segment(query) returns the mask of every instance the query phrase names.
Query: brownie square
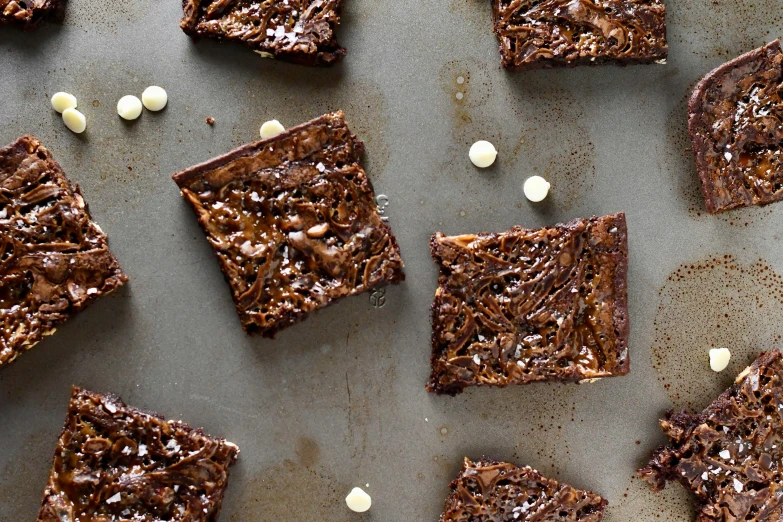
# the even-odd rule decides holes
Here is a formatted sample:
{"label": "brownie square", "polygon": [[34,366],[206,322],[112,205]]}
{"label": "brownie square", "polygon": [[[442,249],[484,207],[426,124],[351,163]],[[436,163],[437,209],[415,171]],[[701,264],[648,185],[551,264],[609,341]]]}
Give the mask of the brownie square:
{"label": "brownie square", "polygon": [[217,520],[227,483],[229,467],[236,461],[239,451],[237,446],[220,438],[214,438],[182,422],[165,420],[161,415],[129,407],[114,395],[96,393],[74,387],[64,428],[59,439],[37,522],[94,521],[152,521],[175,520],[194,522],[212,522]]}
{"label": "brownie square", "polygon": [[203,37],[219,40],[228,40],[241,42],[266,58],[274,58],[305,65],[318,66],[331,65],[345,55],[345,50],[338,44],[335,34],[340,18],[342,0],[302,2],[295,0],[270,0],[262,2],[255,0],[183,0],[184,16],[179,24],[184,32],[194,38]]}
{"label": "brownie square", "polygon": [[0,25],[3,24],[15,25],[29,30],[34,29],[43,19],[49,19],[57,21],[63,17],[67,0],[0,0]]}
{"label": "brownie square", "polygon": [[451,493],[447,500],[440,522],[483,522],[498,521],[535,522],[542,521],[583,522],[600,522],[608,502],[595,493],[579,489],[542,476],[535,470],[529,467],[521,468],[509,463],[484,458],[476,463],[465,458],[461,473],[450,485]]}
{"label": "brownie square", "polygon": [[432,308],[433,344],[431,379],[427,386],[429,391],[454,395],[468,386],[503,386],[541,381],[577,381],[625,374],[629,371],[627,299],[627,232],[624,213],[576,220],[549,228],[533,229],[514,228],[506,232],[445,236],[439,232],[431,238],[431,253],[440,270],[439,285]]}
{"label": "brownie square", "polygon": [[667,481],[677,481],[694,494],[697,505],[699,522],[772,521],[783,520],[783,443],[783,357],[778,349],[761,353],[754,363],[737,377],[734,384],[700,414],[667,412],[659,425],[670,440],[670,444],[660,448],[654,453],[647,467],[638,471],[656,491],[663,489]]}
{"label": "brownie square", "polygon": [[45,336],[54,333],[57,326],[103,295],[109,294],[128,280],[108,248],[106,235],[91,218],[79,187],[70,181],[47,149],[35,137],[25,136],[0,150],[0,312],[2,316],[0,339],[0,368],[8,365],[24,351],[31,348]]}
{"label": "brownie square", "polygon": [[689,102],[689,130],[698,173],[708,212],[713,213],[751,205],[763,205],[783,199],[783,127],[780,123],[783,113],[783,56],[778,39],[767,45],[743,55],[717,68],[705,76],[697,86]]}
{"label": "brownie square", "polygon": [[342,111],[325,115],[272,138],[249,144],[220,157],[173,175],[184,197],[194,208],[228,282],[243,326],[247,332],[273,337],[276,332],[305,318],[310,313],[343,297],[404,280],[403,267],[396,239],[379,214],[372,185],[360,163],[363,144],[348,129]]}
{"label": "brownie square", "polygon": [[494,29],[499,40],[502,64],[506,69],[522,70],[612,63],[620,65],[642,63],[660,62],[666,59],[668,52],[666,41],[665,6],[661,0],[605,0],[594,2],[579,0],[493,0]]}

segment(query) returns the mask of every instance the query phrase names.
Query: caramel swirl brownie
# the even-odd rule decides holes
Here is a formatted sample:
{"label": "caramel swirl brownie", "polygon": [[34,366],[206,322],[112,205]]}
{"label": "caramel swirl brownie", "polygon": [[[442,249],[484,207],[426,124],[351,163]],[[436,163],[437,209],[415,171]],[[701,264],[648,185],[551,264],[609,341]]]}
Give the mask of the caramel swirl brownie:
{"label": "caramel swirl brownie", "polygon": [[71,183],[49,151],[35,137],[25,136],[0,150],[0,368],[9,364],[24,351],[34,346],[45,336],[54,333],[56,327],[97,299],[123,285],[127,279],[108,247],[106,235],[91,218],[79,187]]}
{"label": "caramel swirl brownie", "polygon": [[778,349],[761,353],[754,363],[737,377],[735,383],[700,414],[678,413],[668,412],[660,424],[670,441],[669,445],[659,448],[653,455],[647,467],[639,470],[640,475],[647,480],[655,491],[663,489],[667,481],[678,481],[696,497],[699,522],[769,522],[783,520],[783,400],[783,357]]}
{"label": "caramel swirl brownie", "polygon": [[575,220],[563,225],[532,230],[516,227],[506,232],[448,236],[438,233],[431,238],[431,253],[440,270],[439,285],[432,309],[433,337],[432,372],[428,390],[436,393],[457,394],[467,386],[501,386],[551,380],[575,381],[627,374],[629,368],[626,280],[627,268],[627,233],[624,213],[614,215]]}
{"label": "caramel swirl brownie", "polygon": [[665,60],[668,52],[666,41],[665,8],[663,0],[493,0],[494,29],[499,40],[502,63],[507,69],[528,70],[563,66],[570,67],[586,64],[591,65],[606,63],[625,64],[648,63]]}
{"label": "caramel swirl brownie", "polygon": [[230,285],[238,314],[246,331],[272,337],[277,331],[303,319],[310,313],[343,297],[404,280],[403,266],[396,239],[379,214],[372,185],[360,163],[363,144],[349,131],[341,111],[323,116],[269,139],[247,145],[225,155],[173,175],[184,197],[195,209],[198,219],[215,251],[225,276]]}
{"label": "caramel swirl brownie", "polygon": [[461,473],[450,485],[451,493],[447,500],[440,522],[498,522],[505,521],[528,522],[600,522],[608,502],[593,492],[578,489],[542,476],[530,467],[521,468],[509,463],[495,461],[485,458],[475,463],[466,458]]}
{"label": "caramel swirl brownie", "polygon": [[16,25],[25,29],[34,29],[42,20],[46,19],[57,20],[61,19],[64,13],[67,0],[0,0],[0,24]]}
{"label": "caramel swirl brownie", "polygon": [[38,522],[101,521],[164,521],[213,522],[217,520],[227,483],[229,467],[236,461],[239,451],[236,445],[219,438],[214,438],[182,422],[166,420],[157,414],[143,411],[127,406],[117,397],[74,388],[72,394],[64,428],[59,439]]}
{"label": "caramel swirl brownie", "polygon": [[184,16],[180,25],[184,32],[193,37],[204,37],[213,39],[238,41],[250,47],[262,56],[307,65],[323,66],[332,64],[345,55],[345,51],[338,43],[334,34],[340,21],[341,0],[183,0]]}
{"label": "caramel swirl brownie", "polygon": [[698,173],[708,212],[715,213],[743,206],[768,204],[783,199],[783,90],[783,54],[780,47],[780,41],[776,41],[739,57],[719,67],[705,76],[697,86],[689,102],[689,130]]}

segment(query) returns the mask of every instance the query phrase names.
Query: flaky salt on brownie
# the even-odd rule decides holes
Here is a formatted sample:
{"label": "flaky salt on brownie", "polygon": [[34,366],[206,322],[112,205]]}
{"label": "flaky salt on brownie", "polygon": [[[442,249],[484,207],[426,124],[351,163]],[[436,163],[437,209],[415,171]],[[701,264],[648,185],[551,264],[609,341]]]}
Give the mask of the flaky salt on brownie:
{"label": "flaky salt on brownie", "polygon": [[738,521],[769,522],[783,519],[783,403],[783,355],[776,349],[761,353],[754,363],[737,377],[734,384],[700,414],[668,412],[659,424],[670,440],[670,445],[659,448],[653,455],[647,467],[638,471],[656,491],[663,489],[667,481],[677,481],[694,494],[697,504],[699,522],[731,522]]}
{"label": "flaky salt on brownie", "polygon": [[628,346],[627,277],[628,252],[625,214],[574,220],[566,224],[537,229],[514,228],[506,232],[448,236],[438,233],[431,238],[431,253],[440,270],[439,285],[432,308],[433,345],[431,378],[427,386],[429,391],[454,395],[468,386],[503,386],[541,381],[578,381],[626,374],[629,370]]}
{"label": "flaky salt on brownie", "polygon": [[612,63],[620,65],[659,62],[666,59],[668,52],[666,40],[665,6],[662,0],[547,0],[539,1],[493,0],[494,29],[499,40],[502,64],[506,69],[522,70]]}
{"label": "flaky salt on brownie", "polygon": [[698,173],[708,212],[713,213],[751,205],[762,205],[783,200],[783,127],[780,122],[783,117],[783,55],[778,39],[763,47],[745,54],[717,68],[705,76],[696,87],[689,103],[689,130]]}
{"label": "flaky salt on brownie", "polygon": [[217,520],[227,484],[229,467],[236,461],[239,451],[237,446],[220,438],[214,438],[179,421],[167,421],[159,415],[129,407],[118,396],[96,393],[74,387],[64,428],[59,439],[38,522],[162,520],[197,522],[213,522]]}
{"label": "flaky salt on brownie", "polygon": [[450,485],[451,493],[447,500],[439,522],[490,522],[499,521],[534,522],[554,521],[563,522],[600,522],[608,502],[593,492],[577,489],[569,485],[544,477],[530,467],[518,467],[512,464],[484,458],[476,463],[465,458],[460,475]]}
{"label": "flaky salt on brownie", "polygon": [[3,24],[15,25],[28,30],[33,29],[44,19],[59,20],[63,17],[67,0],[0,0],[0,25]]}
{"label": "flaky salt on brownie", "polygon": [[183,0],[184,15],[179,26],[190,36],[241,42],[263,56],[301,64],[318,66],[331,65],[345,55],[345,51],[336,40],[335,32],[339,24],[342,0]]}
{"label": "flaky salt on brownie", "polygon": [[305,318],[310,313],[345,297],[404,280],[403,266],[396,239],[379,214],[372,185],[360,162],[363,145],[350,131],[341,111],[322,116],[269,139],[250,144],[210,161],[173,175],[185,199],[193,206],[230,286],[238,314],[246,331],[272,337],[278,331]]}
{"label": "flaky salt on brownie", "polygon": [[70,181],[47,149],[33,136],[25,136],[0,150],[0,369],[8,365],[24,351],[31,348],[45,336],[54,333],[56,327],[97,299],[123,285],[128,280],[116,259],[108,249],[107,237],[91,217],[79,187]]}

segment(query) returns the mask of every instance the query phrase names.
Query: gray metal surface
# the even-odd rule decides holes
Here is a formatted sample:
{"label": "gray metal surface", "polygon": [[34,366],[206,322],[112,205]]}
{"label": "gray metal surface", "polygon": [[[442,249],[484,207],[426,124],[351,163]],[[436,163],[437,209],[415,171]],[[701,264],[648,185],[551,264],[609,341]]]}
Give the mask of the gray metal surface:
{"label": "gray metal surface", "polygon": [[[591,68],[512,74],[500,70],[488,0],[347,0],[340,38],[350,53],[337,68],[316,70],[262,60],[242,46],[190,41],[179,29],[180,8],[177,0],[71,0],[64,26],[45,26],[33,35],[0,28],[0,141],[3,145],[28,132],[41,138],[83,192],[131,282],[117,294],[104,298],[0,373],[0,520],[18,522],[35,518],[72,384],[119,394],[130,404],[184,420],[237,443],[243,451],[232,473],[221,521],[435,521],[462,457],[486,455],[532,465],[548,475],[601,493],[610,501],[609,521],[693,520],[693,508],[679,486],[654,497],[631,475],[663,440],[656,421],[667,407],[705,406],[759,350],[779,342],[783,313],[779,282],[768,273],[783,273],[783,204],[705,217],[685,134],[685,99],[696,79],[720,62],[781,35],[780,0],[681,0],[668,3],[670,64],[622,68]],[[221,273],[191,211],[180,198],[169,174],[257,138],[259,124],[273,117],[290,126],[339,107],[368,147],[368,170],[378,193],[389,195],[388,212],[406,263],[407,283],[388,290],[384,307],[373,308],[368,295],[347,299],[268,341],[243,334]],[[429,307],[437,281],[426,243],[430,234],[504,230],[516,224],[531,226],[626,210],[630,245],[631,375],[587,385],[537,385],[499,390],[473,389],[454,399],[425,393],[430,347]],[[129,124],[116,117],[115,102],[152,84],[164,85],[171,98],[167,109]],[[61,89],[76,94],[89,123],[85,136],[71,135],[49,106],[48,96]],[[467,160],[468,145],[480,138],[492,140],[501,152],[496,167],[476,171]],[[551,197],[538,207],[524,201],[521,182],[536,172],[553,182]],[[353,486],[367,484],[374,506],[366,516],[349,513],[342,499]],[[710,345],[729,346],[735,355],[727,371],[717,376],[708,369],[706,354]]]}

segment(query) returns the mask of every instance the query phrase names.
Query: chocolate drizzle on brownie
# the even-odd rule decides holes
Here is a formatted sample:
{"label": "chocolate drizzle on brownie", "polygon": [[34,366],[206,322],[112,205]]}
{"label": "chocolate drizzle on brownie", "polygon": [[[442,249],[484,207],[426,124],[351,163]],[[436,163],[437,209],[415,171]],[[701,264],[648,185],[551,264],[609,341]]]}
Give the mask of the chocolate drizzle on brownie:
{"label": "chocolate drizzle on brownie", "polygon": [[325,115],[270,139],[247,145],[226,155],[174,175],[183,195],[194,207],[228,281],[244,328],[250,333],[258,332],[271,337],[279,330],[301,320],[310,312],[330,304],[337,299],[403,280],[402,264],[396,239],[379,214],[372,186],[360,163],[363,145],[347,128],[342,112]]}
{"label": "chocolate drizzle on brownie", "polygon": [[25,350],[31,348],[45,336],[54,332],[55,327],[101,296],[109,293],[124,284],[127,279],[117,261],[108,249],[106,236],[92,220],[79,187],[71,183],[46,148],[35,137],[25,136],[0,151],[0,368],[10,363]]}
{"label": "chocolate drizzle on brownie", "polygon": [[340,20],[341,0],[183,0],[184,16],[180,24],[183,31],[192,36],[239,41],[265,56],[307,65],[330,65],[345,55],[345,51],[337,42],[335,32]]}
{"label": "chocolate drizzle on brownie", "polygon": [[74,388],[65,425],[58,443],[38,522],[97,522],[147,520],[214,522],[217,518],[227,484],[229,467],[236,461],[239,451],[236,445],[219,438],[214,438],[181,422],[167,421],[161,416],[126,406],[118,397]]}
{"label": "chocolate drizzle on brownie", "polygon": [[562,66],[595,65],[608,62],[619,64],[646,63],[663,60],[667,57],[668,50],[666,42],[665,7],[661,0],[547,0],[540,1],[493,0],[494,28],[500,43],[500,49],[503,66],[510,69],[527,70]]}
{"label": "chocolate drizzle on brownie", "polygon": [[608,502],[595,493],[577,489],[565,484],[544,477],[530,467],[520,468],[512,464],[484,458],[477,462],[473,462],[466,458],[460,475],[450,484],[451,494],[447,499],[439,522],[600,522]]}
{"label": "chocolate drizzle on brownie", "polygon": [[783,199],[783,82],[783,54],[777,40],[737,58],[710,72],[697,86],[689,102],[689,130],[707,210],[712,213],[750,205],[762,205]]}
{"label": "chocolate drizzle on brownie", "polygon": [[783,396],[783,355],[777,350],[761,353],[754,363],[737,377],[735,384],[720,396],[700,414],[668,412],[659,424],[671,442],[654,453],[647,467],[639,470],[640,475],[649,482],[654,490],[662,490],[667,481],[677,481],[694,494],[698,504],[698,522],[775,521],[783,519]]}
{"label": "chocolate drizzle on brownie", "polygon": [[454,236],[434,235],[431,240],[432,256],[440,268],[439,285],[432,309],[433,335],[432,373],[428,388],[432,392],[454,394],[471,385],[503,386],[546,380],[579,380],[626,374],[629,367],[627,348],[628,327],[626,285],[627,259],[627,235],[624,213],[598,218],[578,219],[564,225],[532,230],[516,227],[505,233]]}

